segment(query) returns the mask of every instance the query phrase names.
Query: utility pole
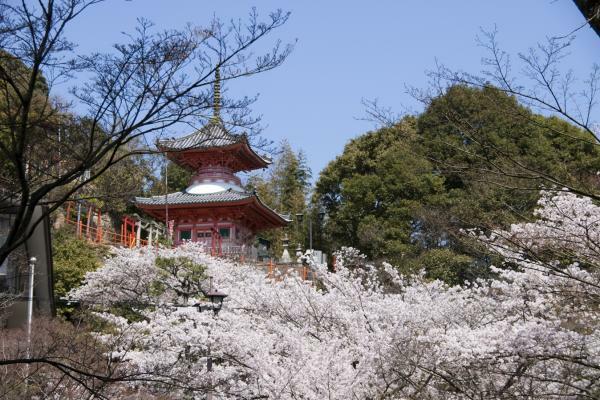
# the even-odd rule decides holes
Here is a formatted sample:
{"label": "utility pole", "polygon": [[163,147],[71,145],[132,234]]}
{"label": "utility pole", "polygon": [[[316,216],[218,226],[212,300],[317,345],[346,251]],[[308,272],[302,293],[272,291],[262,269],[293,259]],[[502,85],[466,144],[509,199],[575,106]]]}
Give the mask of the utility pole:
{"label": "utility pole", "polygon": [[313,246],[312,233],[312,216],[313,215],[309,214],[309,247],[312,251]]}
{"label": "utility pole", "polygon": [[165,175],[165,220],[166,232],[167,242],[170,247],[171,244],[171,236],[169,226],[170,228],[169,221],[168,196],[168,160],[165,152],[165,169],[164,167]]}

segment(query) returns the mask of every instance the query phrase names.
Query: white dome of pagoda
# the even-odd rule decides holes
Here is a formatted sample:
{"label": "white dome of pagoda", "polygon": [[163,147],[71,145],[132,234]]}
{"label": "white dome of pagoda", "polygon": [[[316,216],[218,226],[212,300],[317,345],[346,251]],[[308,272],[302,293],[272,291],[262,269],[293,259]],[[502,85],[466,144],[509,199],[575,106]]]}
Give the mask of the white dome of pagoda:
{"label": "white dome of pagoda", "polygon": [[238,191],[244,191],[241,187],[236,184],[232,182],[203,182],[201,183],[196,183],[187,188],[186,192],[190,194],[209,194],[222,192],[231,189]]}
{"label": "white dome of pagoda", "polygon": [[241,186],[241,181],[229,168],[222,166],[211,166],[200,169],[192,179],[190,186],[186,189],[186,193],[191,194],[209,194],[222,192],[230,189],[241,192],[245,191]]}

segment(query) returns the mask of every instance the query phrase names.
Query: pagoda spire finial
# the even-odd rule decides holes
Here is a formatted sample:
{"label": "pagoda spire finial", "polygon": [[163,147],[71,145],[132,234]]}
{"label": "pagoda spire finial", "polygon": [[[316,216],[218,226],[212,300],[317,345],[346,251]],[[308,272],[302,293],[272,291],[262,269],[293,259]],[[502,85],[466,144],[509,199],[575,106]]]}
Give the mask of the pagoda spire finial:
{"label": "pagoda spire finial", "polygon": [[220,67],[218,66],[215,70],[215,77],[213,93],[213,115],[210,121],[216,123],[221,122],[220,110],[221,108],[221,94]]}

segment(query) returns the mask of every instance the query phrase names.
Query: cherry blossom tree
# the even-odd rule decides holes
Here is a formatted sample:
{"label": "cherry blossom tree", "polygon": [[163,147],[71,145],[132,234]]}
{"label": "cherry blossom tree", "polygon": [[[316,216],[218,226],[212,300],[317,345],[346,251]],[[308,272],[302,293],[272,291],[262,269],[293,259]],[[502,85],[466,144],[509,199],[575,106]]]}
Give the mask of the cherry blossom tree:
{"label": "cherry blossom tree", "polygon": [[[397,399],[598,398],[600,390],[600,333],[597,309],[600,296],[597,271],[598,207],[588,200],[568,193],[543,194],[534,222],[515,225],[507,232],[498,231],[485,238],[489,248],[505,256],[505,264],[495,269],[496,279],[451,287],[439,281],[427,281],[423,275],[401,277],[389,263],[377,269],[354,249],[341,250],[333,273],[323,265],[311,264],[319,279],[310,283],[291,275],[269,279],[257,268],[209,257],[195,244],[160,250],[117,250],[102,269],[87,275],[86,284],[71,294],[73,298],[89,304],[110,327],[102,336],[107,341],[119,336],[123,346],[112,350],[111,356],[137,376],[158,377],[143,388],[157,395],[202,397],[210,391],[216,398],[335,399]],[[220,313],[200,312],[194,305],[201,302],[206,280],[190,298],[178,295],[181,276],[166,277],[156,258],[188,259],[213,278],[214,287],[229,294]],[[136,319],[113,311],[123,304],[129,304],[136,310]],[[156,291],[156,280],[169,281]],[[529,250],[519,246],[520,242],[529,244]],[[213,370],[206,370],[210,358]],[[562,247],[569,249],[569,253],[560,253]]]}
{"label": "cherry blossom tree", "polygon": [[513,225],[507,230],[495,230],[490,235],[481,237],[491,250],[499,254],[508,262],[516,264],[520,267],[575,280],[583,280],[578,271],[582,270],[586,271],[586,279],[580,283],[597,288],[600,282],[600,208],[591,198],[577,195],[566,191],[543,191],[538,203],[538,207],[534,213],[535,221]]}

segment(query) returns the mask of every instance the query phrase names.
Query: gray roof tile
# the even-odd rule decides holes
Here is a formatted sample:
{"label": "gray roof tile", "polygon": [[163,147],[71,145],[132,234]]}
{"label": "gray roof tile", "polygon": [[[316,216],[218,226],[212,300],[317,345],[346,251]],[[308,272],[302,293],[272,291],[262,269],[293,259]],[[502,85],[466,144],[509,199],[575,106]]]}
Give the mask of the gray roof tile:
{"label": "gray roof tile", "polygon": [[[288,223],[292,221],[289,215],[281,214],[267,206],[254,194],[229,189],[222,192],[207,194],[192,194],[184,192],[168,193],[168,204],[174,205],[177,204],[200,204],[220,202],[231,202],[246,199],[252,197],[256,197],[259,203]],[[148,198],[142,197],[136,197],[135,202],[137,206],[142,206],[146,205],[153,206],[165,206],[165,195],[160,196],[153,196]]]}
{"label": "gray roof tile", "polygon": [[143,197],[136,197],[135,200],[136,204],[141,205],[165,205],[167,196],[168,200],[168,204],[197,204],[219,202],[231,202],[246,199],[254,195],[252,194],[229,189],[221,192],[206,194],[193,194],[185,192],[181,192],[171,193],[166,196],[162,195],[161,196]]}
{"label": "gray roof tile", "polygon": [[211,122],[199,130],[189,135],[177,139],[163,140],[158,141],[158,146],[170,150],[202,149],[207,148],[228,146],[244,140],[244,135],[236,135],[228,132],[220,122]]}

